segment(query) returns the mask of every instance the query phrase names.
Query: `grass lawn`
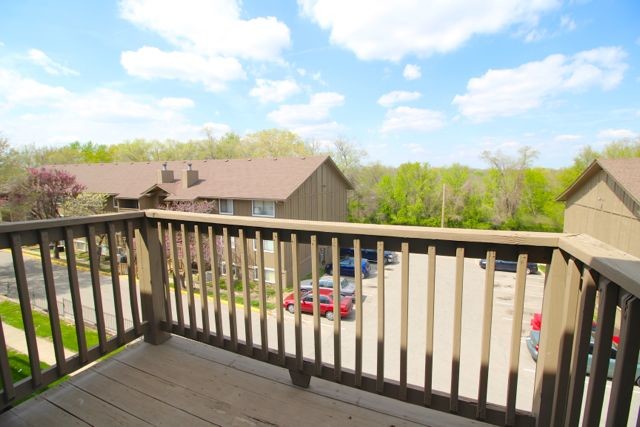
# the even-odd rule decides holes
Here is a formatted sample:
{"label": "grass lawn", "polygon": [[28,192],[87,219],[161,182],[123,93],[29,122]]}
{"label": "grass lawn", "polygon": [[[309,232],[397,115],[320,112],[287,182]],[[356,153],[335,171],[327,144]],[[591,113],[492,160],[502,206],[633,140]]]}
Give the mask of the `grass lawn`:
{"label": "grass lawn", "polygon": [[[12,378],[14,383],[20,380],[31,376],[29,357],[26,355],[11,349],[7,349],[10,368]],[[40,361],[40,367],[44,370],[50,366],[45,363]],[[4,385],[0,377],[0,384],[4,389]]]}
{"label": "grass lawn", "polygon": [[[0,302],[0,316],[3,322],[17,328],[24,329],[22,317],[19,304],[14,302],[5,300]],[[78,346],[75,325],[60,319],[60,325],[63,343],[65,348],[78,352]],[[33,310],[32,315],[37,336],[45,338],[51,339],[52,335],[50,324],[49,315]],[[88,349],[99,343],[98,333],[94,329],[85,327],[85,333]]]}

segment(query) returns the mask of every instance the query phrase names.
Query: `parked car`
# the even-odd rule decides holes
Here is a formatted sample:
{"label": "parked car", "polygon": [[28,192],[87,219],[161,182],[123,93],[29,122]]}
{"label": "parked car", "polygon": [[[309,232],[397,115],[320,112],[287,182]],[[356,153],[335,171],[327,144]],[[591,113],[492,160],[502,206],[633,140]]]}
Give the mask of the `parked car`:
{"label": "parked car", "polygon": [[[323,316],[332,321],[334,318],[334,302],[332,293],[333,293],[332,289],[323,288],[319,290],[320,306],[320,315]],[[309,313],[313,313],[313,294],[310,292],[305,292],[301,294],[300,308],[301,312]],[[348,316],[353,311],[353,302],[351,297],[347,296],[340,296],[340,314],[341,318]],[[295,303],[296,303],[293,292],[283,300],[283,307],[285,308],[291,313],[295,313]]]}
{"label": "parked car", "polygon": [[[355,284],[354,282],[343,277],[339,278],[340,288],[340,294],[344,296],[351,296],[355,301]],[[318,283],[320,289],[333,289],[333,280],[332,276],[324,276],[319,279]],[[307,279],[300,282],[300,287],[301,291],[307,292],[312,290],[313,282],[311,279]]]}
{"label": "parked car", "polygon": [[[517,272],[517,262],[513,261],[509,261],[501,260],[496,259],[495,264],[495,270],[498,271]],[[526,271],[527,274],[538,274],[538,265],[535,263],[528,263]],[[479,264],[482,269],[486,269],[487,261],[486,259],[480,259]]]}
{"label": "parked car", "polygon": [[[373,249],[361,249],[361,254],[362,258],[367,260],[372,263],[378,263],[377,250]],[[384,264],[398,263],[398,258],[396,253],[391,251],[384,251]],[[340,248],[340,257],[354,257],[354,248]]]}
{"label": "parked car", "polygon": [[[354,277],[355,275],[355,262],[354,258],[345,258],[340,261],[340,275]],[[370,263],[365,259],[361,259],[361,269],[363,277],[366,278],[370,275]],[[326,274],[331,275],[333,271],[333,263],[328,263],[325,267]]]}
{"label": "parked car", "polygon": [[[528,350],[534,360],[537,362],[540,337],[541,317],[540,313],[534,313],[534,314],[531,320],[531,330],[526,342]],[[610,357],[608,366],[607,375],[608,378],[613,378],[619,340],[619,337],[614,336],[612,340]],[[591,370],[592,356],[595,340],[595,325],[594,323],[591,336],[586,370],[588,376]],[[639,362],[636,369],[635,376],[635,381],[636,385],[640,386],[640,362]]]}

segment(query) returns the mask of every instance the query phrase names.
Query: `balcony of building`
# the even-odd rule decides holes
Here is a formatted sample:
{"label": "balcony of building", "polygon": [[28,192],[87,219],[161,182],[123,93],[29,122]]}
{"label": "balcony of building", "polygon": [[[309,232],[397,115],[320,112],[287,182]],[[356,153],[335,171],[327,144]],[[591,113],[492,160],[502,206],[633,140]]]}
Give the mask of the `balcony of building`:
{"label": "balcony of building", "polygon": [[[584,235],[439,229],[207,215],[151,210],[145,211],[0,225],[0,289],[7,304],[16,306],[18,321],[3,314],[0,331],[1,425],[144,424],[309,425],[480,425],[638,425],[638,355],[640,344],[640,260]],[[317,281],[325,263],[339,264],[339,247],[354,247],[355,265],[361,265],[360,248],[376,249],[381,261],[386,250],[398,253],[397,264],[378,263],[367,278],[356,268],[354,304],[351,313],[342,319],[337,304],[322,318]],[[281,303],[288,293],[286,277],[296,285],[301,279],[298,266],[307,261],[312,264],[313,313],[303,315],[300,304],[293,304],[291,314]],[[532,313],[542,312],[539,342],[531,355],[527,347]],[[235,264],[239,283],[228,287],[229,278],[216,267]],[[16,351],[23,349],[26,375],[15,378]],[[515,273],[496,271],[496,260],[516,261]],[[62,259],[53,259],[49,243],[63,241]],[[109,246],[109,253],[127,256],[101,258],[100,241]],[[77,239],[86,239],[86,253],[76,253]],[[265,264],[264,244],[269,242],[271,266]],[[265,283],[266,269],[273,269],[274,283]],[[301,290],[293,286],[293,301],[301,301]],[[532,274],[530,262],[540,266],[544,273]],[[284,268],[285,251],[291,260],[289,271]],[[338,284],[339,269],[333,268],[333,281]],[[486,259],[486,269],[480,269],[478,259]],[[331,296],[338,301],[338,286]]]}

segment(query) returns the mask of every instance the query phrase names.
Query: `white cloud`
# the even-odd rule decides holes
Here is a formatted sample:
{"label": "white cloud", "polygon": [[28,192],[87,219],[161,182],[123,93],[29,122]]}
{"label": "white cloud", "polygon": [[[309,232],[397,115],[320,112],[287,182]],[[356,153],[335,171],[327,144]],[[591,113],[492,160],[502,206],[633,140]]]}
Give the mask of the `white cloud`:
{"label": "white cloud", "polygon": [[4,109],[9,109],[17,105],[28,106],[46,105],[57,100],[66,98],[70,94],[64,87],[46,85],[29,78],[24,77],[15,72],[6,69],[0,68],[0,111]]}
{"label": "white cloud", "polygon": [[422,154],[426,151],[422,145],[415,143],[408,143],[410,144],[405,144],[404,147],[409,151],[414,154]]}
{"label": "white cloud", "polygon": [[139,137],[157,139],[186,139],[202,137],[202,126],[192,124],[180,110],[175,108],[180,103],[186,107],[188,103],[186,98],[168,98],[157,100],[128,94],[111,89],[99,88],[83,93],[72,92],[62,87],[46,85],[12,71],[0,68],[0,127],[13,144],[20,145],[31,143],[41,144],[64,143],[76,140],[83,141],[91,140],[100,143],[113,143]]}
{"label": "white cloud", "polygon": [[56,62],[52,59],[44,52],[38,49],[30,49],[27,54],[30,61],[44,69],[48,74],[55,75],[64,75],[66,76],[71,75],[76,76],[80,74],[74,70]]}
{"label": "white cloud", "polygon": [[422,96],[420,92],[414,91],[415,92],[403,91],[392,91],[385,94],[380,97],[377,102],[380,105],[384,107],[390,107],[396,104],[416,100]]}
{"label": "white cloud", "polygon": [[301,91],[301,89],[295,80],[288,79],[286,80],[276,80],[256,79],[256,86],[249,91],[250,96],[258,98],[261,103],[274,102],[282,102],[291,96]]}
{"label": "white cloud", "polygon": [[154,47],[143,47],[135,51],[126,51],[121,54],[121,63],[130,75],[146,79],[162,78],[167,79],[174,79],[203,84],[207,90],[214,92],[224,90],[226,82],[247,77],[239,61],[235,58],[219,57],[206,57],[187,52],[176,51],[166,52]]}
{"label": "white cloud", "polygon": [[628,129],[606,129],[598,132],[598,138],[601,139],[612,140],[631,139],[640,135],[636,132]]}
{"label": "white cloud", "polygon": [[595,87],[607,90],[614,88],[622,81],[627,65],[624,61],[626,54],[620,47],[603,47],[587,51],[583,51],[569,57],[559,54],[551,55],[541,61],[530,62],[513,69],[491,69],[482,76],[470,79],[467,85],[467,92],[463,95],[456,95],[452,103],[457,105],[461,114],[475,121],[484,121],[501,116],[514,116],[539,107],[546,101],[562,93],[586,90]]}
{"label": "white cloud", "polygon": [[567,15],[562,15],[561,18],[560,23],[560,27],[564,30],[568,32],[574,31],[577,27],[576,23],[571,17]]}
{"label": "white cloud", "polygon": [[408,80],[415,80],[420,78],[422,74],[421,73],[421,67],[417,65],[411,64],[407,64],[404,68],[403,73],[403,77]]}
{"label": "white cloud", "polygon": [[195,105],[194,101],[188,98],[180,97],[166,97],[159,100],[158,103],[159,106],[165,108],[177,110],[185,109],[194,107]]}
{"label": "white cloud", "polygon": [[338,93],[332,92],[321,92],[311,95],[309,103],[305,104],[296,104],[282,105],[277,109],[268,114],[268,118],[273,121],[281,127],[286,128],[297,133],[303,137],[324,137],[328,134],[333,134],[342,128],[338,123],[330,120],[330,116],[331,110],[344,104],[344,96]]}
{"label": "white cloud", "polygon": [[444,126],[445,122],[445,118],[444,114],[438,111],[401,106],[387,111],[386,115],[381,128],[381,132],[385,133],[399,131],[430,131],[438,129]]}
{"label": "white cloud", "polygon": [[0,48],[5,47],[5,42],[4,44],[1,40],[0,42]]}
{"label": "white cloud", "polygon": [[296,70],[299,75],[303,77],[306,75],[307,71],[303,68],[297,68]]}
{"label": "white cloud", "polygon": [[582,135],[574,134],[560,134],[562,135],[557,135],[554,139],[555,141],[562,142],[567,142],[576,141],[582,139]]}
{"label": "white cloud", "polygon": [[359,0],[347,2],[340,0],[297,0],[302,13],[309,17],[325,30],[329,30],[331,42],[354,52],[359,59],[379,59],[397,61],[410,54],[425,56],[435,53],[446,53],[458,48],[475,35],[493,34],[518,25],[534,26],[542,14],[560,6],[560,0],[490,0],[479,2],[471,2],[464,0],[442,0],[430,2],[426,13],[424,3],[419,0],[399,0],[392,2],[373,2],[366,0]]}
{"label": "white cloud", "polygon": [[290,45],[290,35],[289,28],[275,17],[261,17],[250,19],[241,19],[241,2],[237,0],[184,0],[179,2],[173,1],[141,0],[121,0],[120,5],[120,13],[123,18],[143,28],[156,32],[168,41],[184,50],[208,56],[224,56],[271,61],[279,58],[282,51]]}
{"label": "white cloud", "polygon": [[208,122],[203,125],[203,129],[208,132],[210,132],[212,136],[216,137],[220,137],[230,132],[231,132],[231,127],[226,124]]}

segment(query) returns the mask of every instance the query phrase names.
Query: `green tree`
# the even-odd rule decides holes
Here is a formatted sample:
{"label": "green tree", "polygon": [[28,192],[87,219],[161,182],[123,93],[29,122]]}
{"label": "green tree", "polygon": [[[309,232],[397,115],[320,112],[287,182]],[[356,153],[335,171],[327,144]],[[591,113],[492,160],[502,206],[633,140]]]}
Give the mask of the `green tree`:
{"label": "green tree", "polygon": [[104,213],[107,201],[109,196],[107,194],[82,192],[77,197],[68,198],[61,203],[61,211],[66,217],[77,216],[89,216]]}

